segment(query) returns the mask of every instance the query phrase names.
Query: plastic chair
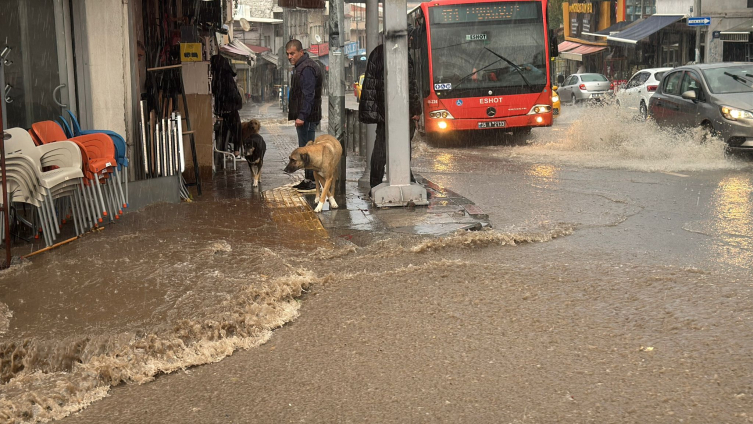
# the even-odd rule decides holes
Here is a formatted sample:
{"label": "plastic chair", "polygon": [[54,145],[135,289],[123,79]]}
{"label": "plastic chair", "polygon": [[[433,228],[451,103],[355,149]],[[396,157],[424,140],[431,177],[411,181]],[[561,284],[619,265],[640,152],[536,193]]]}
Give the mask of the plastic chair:
{"label": "plastic chair", "polygon": [[[98,212],[96,222],[102,222],[102,216],[108,216],[111,222],[115,219],[119,219],[122,210],[118,207],[119,202],[126,203],[117,178],[110,178],[111,172],[116,167],[114,143],[110,137],[102,133],[94,133],[71,138],[70,141],[75,142],[81,149],[82,153],[88,157],[82,160],[85,179],[84,185]],[[32,125],[32,129],[42,142],[46,144],[67,140],[61,127],[53,121],[42,121]],[[108,209],[112,212],[108,215]]]}
{"label": "plastic chair", "polygon": [[[122,168],[129,167],[129,162],[127,156],[127,145],[125,139],[119,134],[113,131],[107,130],[82,130],[74,113],[70,110],[66,110],[71,120],[72,130],[72,135],[75,136],[85,135],[99,133],[105,134],[111,137],[116,149],[116,161],[118,166],[115,170],[116,176],[119,180],[124,182],[125,186],[125,193],[123,207],[127,207],[128,191],[128,183],[127,172]],[[119,175],[119,171],[123,171],[123,178]]]}
{"label": "plastic chair", "polygon": [[[76,200],[79,186],[84,175],[81,166],[81,153],[78,146],[71,142],[64,142],[43,146],[36,146],[28,132],[20,128],[11,128],[5,132],[11,136],[5,143],[7,152],[6,157],[6,173],[9,181],[13,181],[7,193],[3,193],[5,201],[27,203],[37,208],[46,244],[50,246],[60,232],[55,204],[56,200],[63,199],[65,207],[60,209],[66,213],[70,206],[77,235],[81,233],[84,227],[78,224],[82,223],[81,206]],[[56,169],[44,171],[43,166],[55,166]]]}

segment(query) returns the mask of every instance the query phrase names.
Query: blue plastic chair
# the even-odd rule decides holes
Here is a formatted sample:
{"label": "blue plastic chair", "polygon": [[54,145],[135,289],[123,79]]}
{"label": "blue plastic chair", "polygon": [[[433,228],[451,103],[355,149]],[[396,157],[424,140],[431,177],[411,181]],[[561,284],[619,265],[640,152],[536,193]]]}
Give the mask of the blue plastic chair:
{"label": "blue plastic chair", "polygon": [[70,110],[66,110],[71,120],[73,136],[75,136],[99,133],[108,135],[113,141],[115,148],[117,165],[115,169],[116,171],[116,178],[120,179],[119,171],[124,172],[125,190],[125,195],[123,195],[123,190],[120,186],[118,187],[121,193],[123,200],[123,207],[128,207],[128,180],[126,172],[124,168],[129,166],[129,162],[126,156],[127,146],[123,137],[119,134],[113,131],[107,130],[82,130],[78,121],[74,113]]}
{"label": "blue plastic chair", "polygon": [[63,116],[59,116],[58,122],[57,122],[61,127],[65,133],[66,137],[71,138],[75,136],[71,128],[66,120]]}

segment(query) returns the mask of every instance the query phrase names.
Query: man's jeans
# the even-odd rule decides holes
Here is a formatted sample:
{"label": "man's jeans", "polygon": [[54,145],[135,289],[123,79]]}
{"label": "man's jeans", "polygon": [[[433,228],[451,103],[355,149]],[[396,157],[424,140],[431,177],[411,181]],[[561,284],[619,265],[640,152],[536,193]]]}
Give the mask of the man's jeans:
{"label": "man's jeans", "polygon": [[[313,141],[315,138],[315,132],[319,122],[304,122],[303,126],[297,126],[296,128],[298,139],[298,143],[299,147],[305,146],[309,141]],[[305,179],[310,181],[314,181],[313,170],[305,170]]]}

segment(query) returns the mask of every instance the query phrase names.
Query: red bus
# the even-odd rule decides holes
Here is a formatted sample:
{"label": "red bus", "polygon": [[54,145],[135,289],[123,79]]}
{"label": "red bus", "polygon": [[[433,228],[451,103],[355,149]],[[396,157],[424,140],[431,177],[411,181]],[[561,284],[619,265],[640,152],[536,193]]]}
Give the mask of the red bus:
{"label": "red bus", "polygon": [[423,101],[423,115],[419,126],[424,132],[428,142],[436,144],[446,138],[476,139],[479,135],[509,133],[525,136],[535,127],[552,126],[552,112],[550,58],[557,55],[557,42],[553,32],[548,29],[547,0],[438,0],[423,3],[408,13],[408,22],[413,28],[410,50],[414,63],[416,76]]}

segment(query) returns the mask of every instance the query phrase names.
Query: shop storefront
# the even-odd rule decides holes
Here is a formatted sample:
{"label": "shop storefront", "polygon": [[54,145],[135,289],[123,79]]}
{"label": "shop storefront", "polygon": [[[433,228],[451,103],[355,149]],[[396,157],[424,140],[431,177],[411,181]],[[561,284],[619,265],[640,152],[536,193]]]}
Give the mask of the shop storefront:
{"label": "shop storefront", "polygon": [[727,62],[732,61],[753,62],[753,18],[741,24],[724,31],[720,31],[719,36],[723,42],[723,61]]}

